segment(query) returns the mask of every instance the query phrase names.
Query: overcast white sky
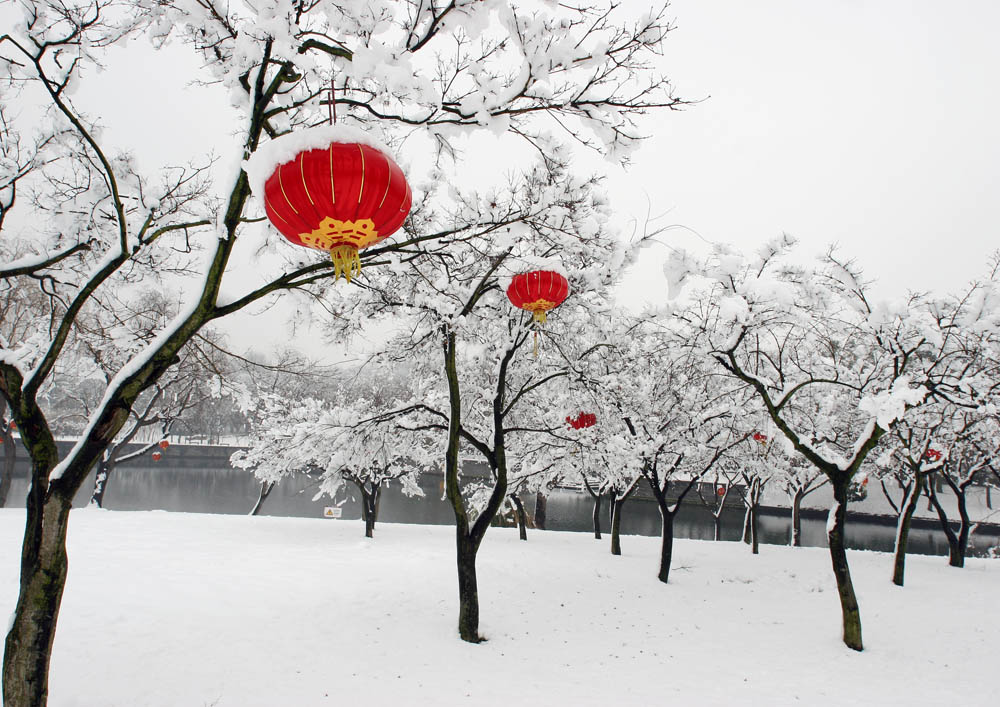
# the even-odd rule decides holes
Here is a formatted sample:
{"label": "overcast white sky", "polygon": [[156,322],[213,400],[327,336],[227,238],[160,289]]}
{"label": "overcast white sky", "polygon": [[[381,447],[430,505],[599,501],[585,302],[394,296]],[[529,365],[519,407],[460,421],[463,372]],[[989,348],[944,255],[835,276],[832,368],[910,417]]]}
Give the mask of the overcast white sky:
{"label": "overcast white sky", "polygon": [[[1000,82],[996,75],[1000,65],[1000,0],[844,0],[817,2],[798,0],[672,0],[676,29],[669,37],[662,67],[684,99],[706,99],[681,113],[657,114],[647,128],[652,137],[636,156],[632,168],[612,181],[615,202],[625,212],[644,218],[647,207],[665,223],[681,225],[663,238],[672,247],[696,247],[700,238],[752,248],[783,231],[796,236],[814,253],[835,242],[879,281],[882,294],[896,297],[909,289],[955,290],[982,271],[985,260],[1000,243]],[[187,76],[197,60],[178,51],[149,58],[148,65],[133,58],[109,67],[100,99],[115,91],[116,117],[104,116],[113,128],[125,124],[137,142],[156,142],[163,158],[176,160],[176,139],[227,154],[226,97],[210,90],[186,89],[190,94],[151,115],[138,87],[159,91],[157,75]],[[622,291],[629,298],[660,300],[662,247],[649,251]],[[262,328],[242,322],[228,327],[237,340]],[[644,7],[648,0],[623,0]]]}
{"label": "overcast white sky", "polygon": [[[667,220],[693,229],[706,239],[730,242],[749,248],[785,230],[818,252],[835,241],[880,281],[882,294],[896,297],[908,288],[954,290],[982,271],[984,261],[1000,243],[1000,39],[1000,3],[993,0],[839,0],[835,2],[807,2],[800,0],[673,0],[675,23],[664,65],[683,98],[710,98],[683,113],[663,116],[629,176],[631,186],[646,188],[656,213],[670,212]],[[686,245],[694,240],[675,231],[669,241]],[[644,281],[659,269],[643,268]]]}

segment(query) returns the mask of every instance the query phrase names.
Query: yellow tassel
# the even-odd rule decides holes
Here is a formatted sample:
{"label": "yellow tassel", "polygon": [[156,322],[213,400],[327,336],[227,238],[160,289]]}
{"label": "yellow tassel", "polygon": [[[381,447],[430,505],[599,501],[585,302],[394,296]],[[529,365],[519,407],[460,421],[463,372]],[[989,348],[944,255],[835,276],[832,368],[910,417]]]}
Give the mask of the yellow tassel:
{"label": "yellow tassel", "polygon": [[538,342],[538,333],[537,329],[534,333],[533,351],[533,355],[536,359],[538,356],[538,349],[539,351]]}
{"label": "yellow tassel", "polygon": [[533,313],[534,320],[536,323],[543,324],[547,321],[547,310],[535,310]]}
{"label": "yellow tassel", "polygon": [[335,281],[342,276],[350,283],[352,279],[360,274],[361,268],[361,264],[357,248],[350,245],[339,245],[330,250],[330,255],[335,267]]}

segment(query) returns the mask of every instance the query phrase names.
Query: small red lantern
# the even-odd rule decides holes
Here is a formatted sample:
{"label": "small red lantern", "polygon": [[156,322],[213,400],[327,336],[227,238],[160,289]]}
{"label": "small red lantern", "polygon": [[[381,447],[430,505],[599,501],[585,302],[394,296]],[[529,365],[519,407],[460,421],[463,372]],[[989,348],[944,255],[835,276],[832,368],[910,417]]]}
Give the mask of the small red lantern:
{"label": "small red lantern", "polygon": [[17,425],[15,421],[11,420],[9,426],[9,430],[13,431],[17,430]]}
{"label": "small red lantern", "polygon": [[931,462],[936,462],[940,460],[943,455],[941,451],[931,448],[929,448],[925,454],[926,458]]}
{"label": "small red lantern", "polygon": [[762,433],[758,432],[753,432],[752,439],[756,442],[761,443],[759,444],[764,444],[768,441],[768,437]]}
{"label": "small red lantern", "polygon": [[160,452],[153,452],[151,456],[152,460],[156,462],[160,460],[162,456]]}
{"label": "small red lantern", "polygon": [[722,496],[726,495],[727,490],[725,486],[719,486],[716,491],[718,496]]}
{"label": "small red lantern", "polygon": [[567,279],[559,273],[548,270],[539,270],[515,275],[507,289],[507,295],[512,304],[520,308],[533,313],[535,322],[544,323],[548,311],[560,305],[567,297],[569,293],[569,285]]}
{"label": "small red lantern", "polygon": [[596,414],[590,413],[580,412],[575,418],[571,416],[566,416],[566,422],[574,429],[582,429],[590,427],[596,424],[597,419]]}
{"label": "small red lantern", "polygon": [[[343,276],[349,281],[359,274],[361,267],[358,251],[384,240],[401,227],[413,203],[410,188],[399,166],[382,150],[366,143],[362,134],[332,125],[290,135],[290,145],[324,143],[323,147],[301,150],[290,160],[279,165],[266,180],[262,189],[266,213],[273,226],[291,243],[330,252],[335,268],[335,278]],[[281,147],[263,146],[279,155]],[[355,137],[360,141],[350,141],[349,136]]]}
{"label": "small red lantern", "polygon": [[159,447],[164,450],[166,450],[169,446],[169,441],[165,439],[159,442]]}

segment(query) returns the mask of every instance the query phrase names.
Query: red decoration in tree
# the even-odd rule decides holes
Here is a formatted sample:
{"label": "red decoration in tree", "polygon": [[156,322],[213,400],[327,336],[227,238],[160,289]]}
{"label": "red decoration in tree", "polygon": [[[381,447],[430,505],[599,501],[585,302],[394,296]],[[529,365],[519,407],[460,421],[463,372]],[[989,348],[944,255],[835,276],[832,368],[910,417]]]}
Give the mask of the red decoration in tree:
{"label": "red decoration in tree", "polygon": [[535,322],[544,323],[548,311],[560,305],[567,297],[569,293],[569,285],[567,279],[559,273],[547,270],[539,270],[515,275],[507,289],[507,295],[512,304],[517,307],[533,312]]}
{"label": "red decoration in tree", "polygon": [[934,462],[939,461],[943,455],[941,451],[931,448],[926,451],[925,455],[929,462]]}
{"label": "red decoration in tree", "polygon": [[302,151],[294,159],[279,166],[265,182],[265,210],[270,221],[285,238],[298,245],[329,251],[335,265],[335,277],[343,275],[349,281],[360,273],[361,266],[358,251],[386,239],[401,226],[409,212],[412,202],[410,188],[399,166],[381,150],[364,144],[334,142],[325,148]]}
{"label": "red decoration in tree", "polygon": [[719,486],[716,491],[718,496],[722,496],[726,495],[727,489],[723,486]]}
{"label": "red decoration in tree", "polygon": [[762,433],[758,432],[753,432],[752,438],[754,441],[759,443],[764,444],[768,441],[768,437]]}
{"label": "red decoration in tree", "polygon": [[164,450],[166,450],[169,446],[169,441],[165,439],[159,442],[159,447]]}
{"label": "red decoration in tree", "polygon": [[580,412],[576,417],[568,416],[566,418],[567,423],[574,429],[582,429],[590,427],[596,424],[597,419],[596,414],[590,413]]}
{"label": "red decoration in tree", "polygon": [[9,430],[13,431],[17,430],[17,425],[15,421],[11,420],[9,426]]}
{"label": "red decoration in tree", "polygon": [[152,460],[156,462],[160,460],[162,456],[160,452],[153,452],[151,456]]}

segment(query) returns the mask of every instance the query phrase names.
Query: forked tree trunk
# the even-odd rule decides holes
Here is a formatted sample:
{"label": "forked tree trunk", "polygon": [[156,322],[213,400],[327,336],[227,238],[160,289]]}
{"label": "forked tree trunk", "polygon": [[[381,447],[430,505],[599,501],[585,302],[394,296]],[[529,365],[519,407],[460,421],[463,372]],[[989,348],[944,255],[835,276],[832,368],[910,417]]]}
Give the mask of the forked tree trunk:
{"label": "forked tree trunk", "polygon": [[842,610],[843,628],[843,641],[849,648],[859,651],[863,650],[862,635],[859,607],[851,578],[846,554],[845,539],[845,531],[848,487],[850,478],[845,476],[836,482],[832,482],[835,502],[827,522],[827,531],[830,554]]}
{"label": "forked tree trunk", "polygon": [[751,540],[752,554],[759,554],[759,499],[755,499],[750,509],[751,527]]}
{"label": "forked tree trunk", "polygon": [[255,516],[259,514],[265,501],[272,491],[274,486],[274,482],[262,481],[259,496],[255,504],[249,513],[250,516]]}
{"label": "forked tree trunk", "polygon": [[904,497],[901,503],[899,516],[897,520],[897,527],[892,582],[898,586],[904,586],[905,561],[908,538],[912,518],[915,512],[923,486],[923,480],[919,475],[910,485],[904,487]]}
{"label": "forked tree trunk", "polygon": [[713,514],[714,532],[714,541],[721,541],[722,529],[722,523],[721,516],[722,508],[720,507],[719,511]]}
{"label": "forked tree trunk", "polygon": [[459,635],[462,640],[473,643],[483,641],[478,631],[479,619],[478,588],[476,570],[476,556],[480,545],[507,492],[507,474],[503,430],[503,397],[506,387],[507,366],[516,349],[510,349],[502,360],[498,374],[497,395],[492,403],[495,429],[494,447],[489,458],[495,484],[485,507],[475,521],[471,523],[459,485],[459,456],[461,425],[461,395],[456,362],[456,337],[454,331],[444,328],[444,364],[449,393],[449,412],[448,441],[445,454],[445,494],[452,508],[456,522],[456,550],[459,597]]}
{"label": "forked tree trunk", "polygon": [[949,565],[963,569],[969,534],[970,523],[963,494],[956,494],[961,520],[959,534],[955,533],[933,487],[933,480],[928,480],[930,502],[937,513],[944,533],[949,544]]}
{"label": "forked tree trunk", "polygon": [[65,542],[72,499],[54,492],[48,495],[29,492],[26,531],[22,560],[20,589],[16,608],[5,643],[3,679],[4,707],[40,707],[47,703],[48,669],[58,615],[68,567]]}
{"label": "forked tree trunk", "polygon": [[520,540],[525,541],[527,540],[525,511],[523,503],[517,494],[510,494],[510,498],[515,506]]}
{"label": "forked tree trunk", "polygon": [[749,504],[745,509],[742,534],[742,542],[749,545],[752,541],[752,519]]}

